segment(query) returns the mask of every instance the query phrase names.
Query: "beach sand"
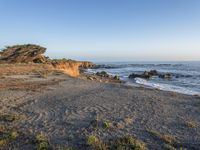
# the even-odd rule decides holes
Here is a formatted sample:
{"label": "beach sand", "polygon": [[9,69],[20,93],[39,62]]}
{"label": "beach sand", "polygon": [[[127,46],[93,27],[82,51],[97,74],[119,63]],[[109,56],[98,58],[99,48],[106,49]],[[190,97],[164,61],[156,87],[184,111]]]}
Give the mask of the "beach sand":
{"label": "beach sand", "polygon": [[182,147],[190,150],[200,148],[200,98],[197,96],[192,96],[140,87],[134,87],[128,86],[122,83],[106,83],[78,78],[73,78],[63,74],[52,74],[42,78],[34,75],[20,75],[2,76],[0,79],[0,114],[1,112],[0,122],[1,126],[0,131],[1,135],[6,130],[18,133],[16,138],[7,142],[2,144],[0,149],[35,149],[37,145],[37,135],[41,134],[45,136],[50,149],[58,149],[62,147],[72,147],[75,149],[96,149],[88,144],[87,138],[92,135],[96,137],[103,142],[107,142],[125,136],[131,136],[144,143],[147,149],[166,149],[171,146],[178,148]]}

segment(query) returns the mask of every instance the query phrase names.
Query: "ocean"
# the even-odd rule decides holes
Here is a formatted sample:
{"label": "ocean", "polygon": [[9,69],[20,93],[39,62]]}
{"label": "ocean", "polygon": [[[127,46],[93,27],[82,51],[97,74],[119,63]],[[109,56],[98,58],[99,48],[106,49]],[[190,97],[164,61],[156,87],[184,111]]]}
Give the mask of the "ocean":
{"label": "ocean", "polygon": [[[104,62],[100,62],[102,63],[95,63],[101,66],[100,67],[96,69],[90,69],[89,68],[88,73],[95,73],[101,71],[106,71],[108,74],[115,75],[119,76],[121,80],[126,81],[124,82],[128,85],[137,86],[145,86],[151,88],[156,88],[161,90],[170,91],[186,94],[193,95],[200,95],[200,62],[114,62],[110,63]],[[157,70],[160,74],[169,73],[173,75],[171,79],[162,79],[158,77],[153,77],[149,79],[136,78],[134,79],[129,79],[128,76],[133,73],[141,74],[145,71],[149,71],[152,70]]]}

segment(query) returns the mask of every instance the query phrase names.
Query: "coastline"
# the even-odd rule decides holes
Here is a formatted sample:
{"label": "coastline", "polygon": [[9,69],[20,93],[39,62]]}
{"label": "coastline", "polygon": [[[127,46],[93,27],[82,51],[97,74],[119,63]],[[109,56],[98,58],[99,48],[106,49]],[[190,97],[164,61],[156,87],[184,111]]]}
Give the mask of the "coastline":
{"label": "coastline", "polygon": [[[199,138],[200,128],[199,111],[200,97],[196,96],[192,96],[142,87],[133,87],[125,85],[122,83],[109,82],[108,80],[90,80],[87,78],[78,77],[80,78],[72,77],[61,73],[59,74],[50,74],[44,78],[36,76],[13,76],[13,85],[5,89],[1,88],[0,92],[1,98],[1,116],[4,114],[19,116],[19,120],[10,121],[1,119],[1,125],[5,126],[10,129],[15,130],[19,133],[17,144],[20,148],[34,149],[36,145],[24,142],[24,137],[29,137],[28,139],[34,141],[34,137],[41,133],[46,136],[50,147],[54,149],[59,146],[64,147],[72,147],[75,149],[85,148],[83,149],[91,149],[90,145],[86,143],[88,136],[92,135],[104,142],[126,136],[133,136],[138,140],[145,144],[146,149],[165,149],[166,144],[177,148],[181,147],[191,149],[199,149]],[[9,76],[2,78],[0,83],[4,83],[8,80],[11,81]],[[16,145],[16,141],[8,143],[9,147],[14,148]],[[98,117],[97,126],[92,123]],[[110,124],[106,128],[101,125],[106,123]],[[172,142],[167,141],[162,135],[169,138]],[[28,87],[29,83],[33,86]],[[25,89],[22,85],[27,86]],[[152,133],[157,133],[156,136]],[[23,80],[19,79],[23,77]]]}
{"label": "coastline", "polygon": [[123,81],[127,82],[127,84],[135,86],[144,86],[152,88],[156,88],[162,90],[176,92],[191,95],[200,95],[199,86],[200,84],[199,79],[200,75],[199,68],[199,62],[156,62],[150,61],[152,62],[119,62],[113,63],[115,62],[105,63],[98,63],[96,68],[92,69],[88,69],[88,73],[93,73],[101,71],[106,71],[108,74],[115,75],[119,76]]}

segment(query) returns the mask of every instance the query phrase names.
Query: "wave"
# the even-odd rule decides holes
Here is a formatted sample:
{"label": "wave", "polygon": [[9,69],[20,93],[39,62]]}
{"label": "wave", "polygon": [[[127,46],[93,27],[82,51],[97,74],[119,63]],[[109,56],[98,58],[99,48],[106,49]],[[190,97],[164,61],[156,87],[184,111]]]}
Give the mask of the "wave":
{"label": "wave", "polygon": [[139,78],[135,78],[135,82],[138,84],[143,85],[145,86],[154,88],[159,89],[164,91],[168,91],[180,93],[184,94],[193,95],[199,95],[200,93],[195,91],[191,90],[181,87],[173,85],[164,84],[156,83],[149,81],[148,81],[144,79]]}

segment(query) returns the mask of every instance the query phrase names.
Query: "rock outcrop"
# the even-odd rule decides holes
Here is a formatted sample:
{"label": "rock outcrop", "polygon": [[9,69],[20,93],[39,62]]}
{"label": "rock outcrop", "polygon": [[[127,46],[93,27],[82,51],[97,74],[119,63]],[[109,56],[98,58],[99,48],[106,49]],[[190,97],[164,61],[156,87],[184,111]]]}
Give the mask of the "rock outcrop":
{"label": "rock outcrop", "polygon": [[29,62],[36,63],[44,63],[48,61],[48,57],[46,57],[42,54],[44,54],[46,50],[47,49],[38,45],[28,44],[24,44],[26,45],[19,45],[9,46],[2,50],[0,54],[0,63],[31,63]]}
{"label": "rock outcrop", "polygon": [[155,70],[150,70],[152,71],[147,72],[149,71],[145,71],[145,72],[141,74],[137,74],[133,73],[129,75],[130,80],[131,79],[138,78],[148,79],[154,76],[156,76],[163,79],[168,79],[172,78],[172,74],[169,73],[163,74],[157,72],[159,71]]}
{"label": "rock outcrop", "polygon": [[100,71],[102,72],[98,72],[94,75],[101,77],[101,78],[104,77],[102,78],[107,78],[111,80],[115,80],[119,81],[121,79],[117,76],[114,76],[110,75],[105,71]]}
{"label": "rock outcrop", "polygon": [[90,68],[96,64],[90,63],[92,62],[82,61],[84,62],[72,60],[60,59],[62,60],[55,60],[51,61],[51,63],[55,69],[60,70],[61,70],[65,73],[71,76],[75,77],[80,75],[80,69],[83,68],[85,69]]}
{"label": "rock outcrop", "polygon": [[172,74],[168,73],[164,74],[160,74],[159,77],[159,78],[166,79],[171,79],[172,78]]}
{"label": "rock outcrop", "polygon": [[142,74],[136,74],[134,73],[129,75],[129,78],[138,78],[136,77],[141,78],[148,79],[152,77],[153,76],[158,76],[159,75],[157,71],[155,70],[150,70],[152,71],[147,72],[149,71],[146,71]]}
{"label": "rock outcrop", "polygon": [[7,47],[3,50],[0,53],[0,63],[12,64],[17,63],[40,63],[47,64],[51,69],[51,67],[56,70],[60,70],[67,74],[71,76],[77,76],[80,74],[80,70],[81,68],[85,69],[87,68],[91,68],[95,66],[93,63],[85,61],[79,61],[63,59],[51,60],[47,57],[43,55],[45,52],[46,50],[47,49],[38,45],[28,44],[24,44],[26,45],[16,45]]}
{"label": "rock outcrop", "polygon": [[103,71],[99,72],[97,72],[96,75],[102,77],[110,77],[110,76],[107,72]]}

